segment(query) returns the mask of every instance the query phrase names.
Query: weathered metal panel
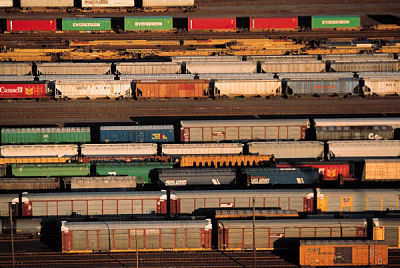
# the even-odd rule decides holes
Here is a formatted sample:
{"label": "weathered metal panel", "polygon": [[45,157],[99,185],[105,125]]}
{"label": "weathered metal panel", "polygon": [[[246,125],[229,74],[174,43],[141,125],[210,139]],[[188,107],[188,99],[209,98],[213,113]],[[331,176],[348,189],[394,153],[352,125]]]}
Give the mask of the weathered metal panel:
{"label": "weathered metal panel", "polygon": [[175,57],[171,57],[171,61],[174,62],[189,62],[193,61],[198,62],[210,61],[213,62],[230,61],[230,62],[234,61],[238,61],[238,62],[242,61],[242,56],[173,56]]}
{"label": "weathered metal panel", "polygon": [[138,155],[157,155],[157,144],[153,143],[152,144],[140,143],[137,144],[133,143],[123,143],[121,144],[81,144],[81,154],[84,156],[108,156],[113,155],[118,156],[125,155],[123,156]]}
{"label": "weathered metal panel", "polygon": [[151,31],[158,30],[172,30],[173,28],[173,22],[172,17],[167,16],[169,17],[125,17],[124,20],[124,27],[125,31],[126,31],[133,30],[131,31],[140,30],[153,30]]}
{"label": "weathered metal panel", "polygon": [[287,84],[288,88],[286,94],[291,95],[291,94],[306,95],[314,95],[312,94],[323,95],[336,94],[340,95],[353,94],[359,94],[357,88],[359,84],[359,79],[341,79],[319,80],[308,80],[292,79],[288,79]]}
{"label": "weathered metal panel", "polygon": [[8,19],[7,22],[7,31],[55,31],[57,30],[57,26],[56,19],[40,20],[12,20]]}
{"label": "weathered metal panel", "polygon": [[269,80],[217,80],[215,83],[215,89],[214,94],[217,96],[261,96],[280,95],[280,88],[281,82],[277,79]]}
{"label": "weathered metal panel", "polygon": [[310,168],[243,168],[242,172],[247,175],[247,183],[250,185],[263,185],[286,184],[315,184],[319,183],[319,174],[318,169]]}
{"label": "weathered metal panel", "polygon": [[0,7],[13,7],[13,0],[0,0]]}
{"label": "weathered metal panel", "polygon": [[20,177],[38,177],[67,176],[88,176],[90,173],[90,164],[72,163],[66,164],[12,164],[12,172],[13,176]]}
{"label": "weathered metal panel", "polygon": [[355,140],[353,141],[328,141],[329,151],[329,158],[345,158],[356,157],[360,158],[369,157],[400,157],[400,141],[396,140]]}
{"label": "weathered metal panel", "polygon": [[276,142],[252,142],[248,144],[249,148],[249,153],[254,154],[272,154],[278,159],[288,159],[292,158],[301,159],[319,159],[323,158],[324,152],[324,143],[316,141],[280,141]]}
{"label": "weathered metal panel", "polygon": [[274,62],[272,61],[268,61],[262,62],[262,70],[267,73],[290,72],[294,72],[292,73],[299,72],[321,72],[325,71],[325,63],[320,61],[315,61],[309,60],[311,61],[278,61]]}
{"label": "weathered metal panel", "polygon": [[121,188],[125,189],[132,188],[136,188],[137,184],[136,180],[138,179],[134,176],[107,176],[105,177],[73,177],[64,179],[64,187],[66,190],[69,186],[72,190],[79,189],[114,189]]}
{"label": "weathered metal panel", "polygon": [[[168,62],[145,62],[147,63],[137,62],[133,63],[127,62],[121,62],[116,64],[116,69],[119,73],[124,74],[176,74],[180,73],[181,69],[180,63]],[[141,79],[136,79],[139,80]]]}
{"label": "weathered metal panel", "polygon": [[164,183],[165,186],[169,186],[176,187],[180,186],[203,185],[211,185],[215,186],[224,185],[231,185],[236,183],[236,172],[234,169],[226,168],[221,169],[209,168],[204,168],[200,169],[196,168],[186,168],[182,169],[163,169],[158,172],[158,177],[160,181]]}
{"label": "weathered metal panel", "polygon": [[188,29],[189,31],[194,30],[236,30],[236,18],[188,18]]}
{"label": "weathered metal panel", "polygon": [[208,96],[209,88],[209,80],[160,80],[156,81],[137,81],[136,83],[135,94],[137,98],[189,98],[204,97]]}
{"label": "weathered metal panel", "polygon": [[20,3],[22,8],[41,7],[45,8],[48,7],[74,7],[74,0],[21,0]]}
{"label": "weathered metal panel", "polygon": [[100,142],[135,142],[137,143],[142,142],[174,142],[174,130],[173,125],[151,125],[147,126],[100,126]]}
{"label": "weathered metal panel", "polygon": [[108,98],[131,97],[131,81],[65,81],[59,80],[55,82],[56,90],[60,93],[55,96],[62,98],[72,98],[70,99],[87,98],[93,99],[100,98]]}
{"label": "weathered metal panel", "polygon": [[60,178],[0,178],[0,190],[24,191],[41,190],[55,190],[60,189]]}
{"label": "weathered metal panel", "polygon": [[381,77],[383,78],[364,78],[365,85],[368,89],[364,90],[364,94],[369,95],[373,94],[382,95],[393,95],[395,94],[400,95],[400,78],[387,78]]}
{"label": "weathered metal panel", "polygon": [[186,67],[187,71],[191,73],[257,73],[257,62],[187,62]]}
{"label": "weathered metal panel", "polygon": [[59,74],[68,75],[80,74],[91,75],[91,74],[96,75],[102,75],[110,73],[111,65],[110,63],[83,63],[61,62],[45,62],[41,63],[37,63],[37,69],[40,74],[47,75],[55,75]]}
{"label": "weathered metal panel", "polygon": [[62,30],[65,31],[110,31],[111,29],[111,18],[63,18],[62,21]]}
{"label": "weathered metal panel", "polygon": [[0,155],[4,157],[56,157],[77,156],[78,154],[78,146],[75,144],[65,144],[61,145],[56,145],[2,145],[0,148]]}
{"label": "weathered metal panel", "polygon": [[364,167],[362,180],[367,181],[396,181],[400,180],[400,159],[365,159],[365,163]]}
{"label": "weathered metal panel", "polygon": [[337,16],[312,16],[312,29],[327,28],[356,28],[360,27],[360,16],[356,15],[340,16],[335,15]]}
{"label": "weathered metal panel", "polygon": [[400,65],[398,60],[383,60],[381,61],[365,61],[361,62],[349,61],[342,62],[340,61],[336,61],[331,63],[331,68],[337,72],[395,72],[399,71],[399,67]]}
{"label": "weathered metal panel", "polygon": [[384,117],[380,118],[324,118],[314,119],[315,125],[316,127],[339,126],[390,126],[394,129],[396,128],[400,128],[400,118],[398,117]]}
{"label": "weathered metal panel", "polygon": [[316,127],[316,135],[318,140],[353,140],[363,139],[368,140],[393,139],[394,135],[393,127],[389,126],[376,125],[374,126],[328,126]]}
{"label": "weathered metal panel", "polygon": [[[32,63],[24,62],[19,63],[15,62],[1,62],[0,65],[0,75],[5,75],[9,76],[14,75],[20,76],[27,75],[32,73]],[[30,79],[26,79],[24,80],[28,80]],[[1,79],[4,80],[6,79]]]}
{"label": "weathered metal panel", "polygon": [[82,7],[127,7],[131,6],[134,7],[135,5],[135,1],[133,0],[82,0]]}
{"label": "weathered metal panel", "polygon": [[146,8],[165,7],[190,7],[194,6],[194,0],[143,0],[143,7]]}
{"label": "weathered metal panel", "polygon": [[200,144],[162,144],[162,153],[166,155],[193,155],[210,154],[208,155],[215,154],[242,154],[243,144],[239,143],[202,143]]}

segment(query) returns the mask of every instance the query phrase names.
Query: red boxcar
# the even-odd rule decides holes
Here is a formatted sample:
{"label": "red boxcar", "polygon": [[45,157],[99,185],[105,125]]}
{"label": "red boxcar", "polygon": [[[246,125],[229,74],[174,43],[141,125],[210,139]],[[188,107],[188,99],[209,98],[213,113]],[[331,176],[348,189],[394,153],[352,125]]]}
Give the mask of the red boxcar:
{"label": "red boxcar", "polygon": [[234,18],[189,18],[188,21],[188,29],[189,31],[194,30],[220,30],[229,31],[236,30],[236,19]]}
{"label": "red boxcar", "polygon": [[8,82],[2,81],[0,84],[0,98],[50,98],[49,90],[47,82],[43,81],[38,82],[24,81],[16,81]]}
{"label": "red boxcar", "polygon": [[56,31],[56,19],[50,19],[48,20],[7,20],[7,31]]}
{"label": "red boxcar", "polygon": [[208,96],[209,84],[210,80],[158,80],[154,81],[153,80],[149,81],[137,81],[136,85],[135,94],[137,98],[189,98],[204,97]]}
{"label": "red boxcar", "polygon": [[294,17],[290,18],[250,18],[250,31],[261,31],[265,30],[282,29],[297,29],[298,27],[298,18]]}

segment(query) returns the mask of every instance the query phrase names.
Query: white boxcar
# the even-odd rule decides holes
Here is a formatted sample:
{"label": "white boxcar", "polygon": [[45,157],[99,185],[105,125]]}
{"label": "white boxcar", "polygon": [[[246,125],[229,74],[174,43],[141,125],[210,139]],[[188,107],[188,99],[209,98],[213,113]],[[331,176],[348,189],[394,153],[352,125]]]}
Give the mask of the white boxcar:
{"label": "white boxcar", "polygon": [[364,168],[363,173],[362,180],[367,181],[400,181],[400,159],[366,159]]}
{"label": "white boxcar", "polygon": [[13,7],[13,0],[0,0],[0,7]]}
{"label": "white boxcar", "polygon": [[193,7],[194,5],[194,0],[143,0],[142,2],[143,8],[148,8],[167,7]]}
{"label": "white boxcar", "polygon": [[359,158],[378,157],[400,157],[400,140],[353,140],[351,141],[328,141],[329,151],[329,158],[350,158],[355,157]]}
{"label": "white boxcar", "polygon": [[373,94],[382,95],[393,95],[395,94],[400,95],[400,77],[394,78],[385,78],[381,77],[383,78],[366,78],[364,79],[366,88],[364,90],[364,94],[369,95]]}
{"label": "white boxcar", "polygon": [[243,149],[243,144],[239,143],[204,143],[200,144],[162,144],[162,153],[165,155],[206,155],[211,154],[209,155],[232,154],[241,154]]}
{"label": "white boxcar", "polygon": [[111,63],[81,63],[63,62],[59,63],[51,62],[46,62],[44,63],[38,63],[37,68],[40,74],[48,75],[59,74],[78,74],[91,75],[89,74],[97,75],[101,75],[105,74],[110,73],[111,69]]}
{"label": "white boxcar", "polygon": [[64,183],[65,189],[69,188],[73,190],[78,189],[104,189],[115,188],[113,189],[120,188],[136,188],[137,184],[136,183],[136,176],[107,176],[105,177],[74,177],[64,178]]}
{"label": "white boxcar", "polygon": [[336,61],[331,63],[331,68],[333,69],[337,72],[365,72],[369,71],[376,72],[388,72],[399,71],[399,61],[397,60],[384,60],[380,61],[364,61],[360,62],[350,61]]}
{"label": "white boxcar", "polygon": [[321,72],[325,71],[325,63],[320,61],[315,61],[309,60],[311,61],[270,61],[262,62],[262,70],[267,73],[288,72]]}
{"label": "white boxcar", "polygon": [[83,156],[113,156],[111,155],[120,156],[143,155],[157,155],[157,144],[149,143],[123,143],[121,144],[85,144],[81,145],[81,152]]}
{"label": "white boxcar", "polygon": [[78,146],[75,144],[59,144],[55,145],[5,145],[1,146],[0,150],[1,152],[1,156],[6,157],[55,157],[78,156]]}
{"label": "white boxcar", "polygon": [[277,79],[272,79],[268,80],[219,80],[215,81],[215,96],[231,96],[229,97],[238,96],[271,96],[280,95],[281,87],[281,82]]}
{"label": "white boxcar", "polygon": [[[27,63],[23,62],[19,63],[13,62],[8,62],[4,63],[0,63],[0,75],[10,75],[10,76],[14,75],[21,76],[25,75],[32,74],[32,63]],[[2,78],[0,77],[0,79],[4,79]]]}
{"label": "white boxcar", "polygon": [[96,99],[97,98],[106,98],[131,97],[131,81],[55,81],[57,93],[56,92],[56,97],[63,98],[69,98],[73,99],[84,98]]}
{"label": "white boxcar", "polygon": [[134,7],[135,3],[135,1],[133,0],[82,0],[82,7],[130,7],[130,6]]}
{"label": "white boxcar", "polygon": [[130,62],[121,62],[116,65],[117,71],[122,74],[177,74],[181,72],[181,63],[171,62],[145,62],[147,63],[137,62],[132,63]]}
{"label": "white boxcar", "polygon": [[386,118],[340,118],[314,119],[315,125],[315,127],[319,127],[340,126],[355,126],[353,127],[360,126],[390,126],[394,128],[400,128],[400,117],[395,117],[391,118],[390,117]]}
{"label": "white boxcar", "polygon": [[248,143],[249,149],[249,153],[254,154],[268,155],[273,154],[276,159],[289,159],[293,158],[304,159],[322,159],[324,155],[324,143],[316,141],[279,141],[275,142],[254,142]]}
{"label": "white boxcar", "polygon": [[186,65],[187,72],[192,73],[257,73],[257,62],[231,62],[225,61],[223,62],[187,62]]}
{"label": "white boxcar", "polygon": [[21,0],[20,3],[22,8],[41,7],[45,8],[48,7],[74,7],[74,0]]}
{"label": "white boxcar", "polygon": [[181,142],[201,142],[231,140],[301,140],[305,138],[306,129],[309,128],[309,123],[308,119],[272,119],[268,120],[208,120],[186,121],[181,121]]}

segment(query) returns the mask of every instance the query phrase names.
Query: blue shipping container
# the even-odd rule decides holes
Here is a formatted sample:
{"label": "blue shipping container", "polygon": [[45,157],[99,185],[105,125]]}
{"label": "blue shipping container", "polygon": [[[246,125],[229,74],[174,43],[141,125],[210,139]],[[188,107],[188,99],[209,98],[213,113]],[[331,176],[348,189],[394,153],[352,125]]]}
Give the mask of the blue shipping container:
{"label": "blue shipping container", "polygon": [[261,185],[284,184],[317,184],[319,181],[319,174],[318,169],[312,168],[245,168],[242,172],[247,176],[247,185]]}
{"label": "blue shipping container", "polygon": [[100,127],[100,140],[103,142],[164,142],[174,142],[174,130],[173,125],[151,125],[149,126],[104,126]]}
{"label": "blue shipping container", "polygon": [[350,78],[348,79],[321,80],[288,80],[287,85],[289,89],[286,90],[286,94],[289,95],[295,94],[300,95],[306,94],[307,95],[311,95],[315,94],[320,95],[331,95],[338,94],[336,95],[359,94],[357,88],[359,84],[359,80]]}

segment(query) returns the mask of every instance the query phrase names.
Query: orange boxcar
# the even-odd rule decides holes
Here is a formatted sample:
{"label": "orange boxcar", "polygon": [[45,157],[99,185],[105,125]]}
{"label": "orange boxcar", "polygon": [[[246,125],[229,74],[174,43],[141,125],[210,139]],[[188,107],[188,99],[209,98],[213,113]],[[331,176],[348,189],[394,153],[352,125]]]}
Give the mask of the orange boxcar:
{"label": "orange boxcar", "polygon": [[135,94],[137,98],[192,98],[207,97],[209,94],[209,80],[152,80],[148,81],[136,81]]}

